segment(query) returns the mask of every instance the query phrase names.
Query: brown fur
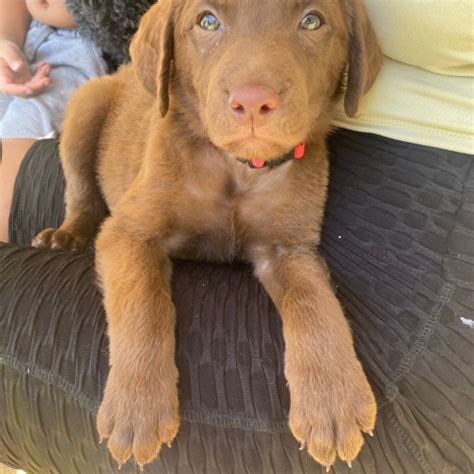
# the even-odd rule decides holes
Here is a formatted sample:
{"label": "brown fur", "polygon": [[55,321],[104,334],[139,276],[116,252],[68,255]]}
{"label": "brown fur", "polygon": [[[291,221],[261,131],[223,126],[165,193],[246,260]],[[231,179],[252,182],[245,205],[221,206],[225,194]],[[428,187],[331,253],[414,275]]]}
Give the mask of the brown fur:
{"label": "brown fur", "polygon": [[[170,297],[171,257],[227,261],[237,258],[252,261],[257,276],[281,313],[286,346],[285,371],[291,395],[290,426],[294,435],[317,461],[329,467],[338,457],[350,463],[362,448],[364,433],[373,430],[376,413],[375,399],[354,351],[350,330],[331,288],[323,260],[313,251],[319,240],[329,176],[325,139],[349,62],[346,112],[353,115],[360,99],[375,79],[382,58],[360,0],[259,0],[214,0],[214,13],[224,22],[224,31],[204,32],[195,21],[206,6],[199,0],[160,0],[144,17],[131,46],[132,63],[110,77],[95,79],[81,88],[70,101],[61,148],[61,156],[67,182],[67,218],[59,230],[44,230],[34,241],[35,246],[80,249],[96,233],[109,208],[111,215],[103,223],[97,241],[97,270],[102,283],[109,326],[111,368],[98,418],[98,431],[120,464],[134,456],[139,465],[152,461],[163,443],[171,443],[179,428],[177,385],[178,375],[174,360],[175,311]],[[266,122],[254,130],[238,122],[228,104],[231,91],[246,84],[260,84],[277,92],[279,104]],[[235,158],[274,160],[302,141],[308,145],[305,158],[272,169],[252,170]],[[299,31],[298,24],[309,10],[320,10],[326,22],[318,31]]]}

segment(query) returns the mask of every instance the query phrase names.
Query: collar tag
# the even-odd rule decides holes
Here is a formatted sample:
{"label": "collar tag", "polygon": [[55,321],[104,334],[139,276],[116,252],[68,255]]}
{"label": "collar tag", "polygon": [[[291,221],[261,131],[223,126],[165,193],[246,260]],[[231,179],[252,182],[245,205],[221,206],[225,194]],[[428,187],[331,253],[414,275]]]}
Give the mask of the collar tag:
{"label": "collar tag", "polygon": [[297,145],[294,149],[294,158],[296,159],[300,159],[304,157],[305,155],[306,145],[307,144],[303,143],[299,145]]}
{"label": "collar tag", "polygon": [[252,169],[262,169],[267,167],[269,168],[273,168],[293,159],[297,160],[301,159],[305,156],[306,148],[306,143],[298,144],[292,151],[290,151],[278,159],[273,161],[267,161],[259,159],[247,161],[236,158],[241,162],[247,164]]}
{"label": "collar tag", "polygon": [[256,169],[260,169],[265,167],[266,165],[266,161],[264,160],[251,160],[250,163],[251,167]]}

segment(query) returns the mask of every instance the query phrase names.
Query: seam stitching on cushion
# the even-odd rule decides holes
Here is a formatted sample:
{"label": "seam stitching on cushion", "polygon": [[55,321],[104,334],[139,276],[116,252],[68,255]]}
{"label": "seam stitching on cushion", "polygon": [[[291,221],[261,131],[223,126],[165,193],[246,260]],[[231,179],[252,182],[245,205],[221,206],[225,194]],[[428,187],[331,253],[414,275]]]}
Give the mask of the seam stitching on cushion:
{"label": "seam stitching on cushion", "polygon": [[97,413],[99,404],[88,397],[81,394],[77,387],[73,384],[57,374],[53,374],[47,370],[39,368],[27,362],[21,362],[11,355],[7,353],[2,353],[0,356],[0,364],[1,364],[19,371],[25,374],[30,375],[42,381],[52,385],[55,385],[81,404],[84,408],[93,413]]}
{"label": "seam stitching on cushion", "polygon": [[[276,421],[265,419],[258,419],[246,417],[238,417],[230,415],[225,415],[213,413],[207,414],[200,413],[189,410],[183,410],[180,414],[182,419],[191,423],[200,423],[220,428],[225,428],[240,429],[246,431],[257,431],[271,433],[289,433],[287,421]],[[76,386],[62,377],[28,363],[19,361],[13,356],[3,352],[0,356],[0,364],[15,369],[22,373],[36,378],[44,382],[55,386],[62,390],[65,394],[77,401],[80,405],[92,414],[96,415],[98,411],[100,403],[86,396],[82,395]]]}
{"label": "seam stitching on cushion", "polygon": [[405,446],[414,457],[419,464],[423,471],[429,474],[434,474],[433,470],[426,460],[422,452],[413,440],[413,439],[401,424],[396,414],[396,410],[398,405],[396,403],[392,403],[392,409],[388,413],[388,418],[389,420],[400,437],[402,441]]}
{"label": "seam stitching on cushion", "polygon": [[431,312],[430,317],[417,337],[412,347],[400,362],[396,370],[390,372],[390,378],[393,382],[395,384],[401,381],[405,375],[409,372],[418,358],[423,352],[431,337],[438,322],[442,310],[454,292],[455,288],[451,283],[445,283],[440,292],[440,296]]}
{"label": "seam stitching on cushion", "polygon": [[185,410],[181,412],[182,418],[192,423],[202,423],[213,426],[226,428],[241,429],[245,431],[257,431],[271,433],[289,433],[289,430],[287,421],[275,421],[267,419],[260,419],[245,417],[242,418],[230,415],[225,415],[217,413],[204,414],[190,410]]}

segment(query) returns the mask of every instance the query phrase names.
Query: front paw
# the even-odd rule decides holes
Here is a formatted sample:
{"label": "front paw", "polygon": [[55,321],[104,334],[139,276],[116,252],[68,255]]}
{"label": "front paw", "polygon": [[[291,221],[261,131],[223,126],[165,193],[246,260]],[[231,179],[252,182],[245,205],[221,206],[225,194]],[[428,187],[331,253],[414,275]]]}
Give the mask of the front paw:
{"label": "front paw", "polygon": [[364,443],[363,433],[372,434],[375,424],[377,408],[375,398],[359,363],[352,370],[328,371],[324,374],[315,373],[314,369],[305,372],[300,370],[300,374],[293,373],[289,377],[291,397],[291,405],[289,419],[290,428],[294,436],[316,461],[325,466],[328,470],[335,463],[337,456],[351,467],[352,461],[356,458]]}
{"label": "front paw", "polygon": [[[139,378],[141,382],[133,384],[121,384],[112,369],[107,382],[104,398],[100,407],[97,419],[97,429],[102,440],[108,438],[108,447],[112,455],[116,459],[120,466],[128,461],[130,457],[134,457],[140,468],[151,461],[158,455],[163,444],[170,446],[177,434],[179,427],[179,407],[176,383],[153,383],[144,378]],[[156,375],[148,374],[149,379]]]}
{"label": "front paw", "polygon": [[48,228],[39,233],[32,241],[32,246],[38,248],[59,250],[82,251],[86,249],[88,240],[82,236],[73,234],[69,232],[60,229]]}

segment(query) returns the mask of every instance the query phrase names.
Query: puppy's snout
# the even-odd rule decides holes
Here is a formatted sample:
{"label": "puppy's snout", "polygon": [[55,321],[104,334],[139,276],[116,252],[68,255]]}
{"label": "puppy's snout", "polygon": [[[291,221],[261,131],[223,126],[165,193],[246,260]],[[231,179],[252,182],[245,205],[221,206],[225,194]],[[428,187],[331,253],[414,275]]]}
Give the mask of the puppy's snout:
{"label": "puppy's snout", "polygon": [[267,121],[279,104],[279,98],[277,92],[268,86],[260,85],[248,85],[237,88],[230,93],[229,103],[234,116],[245,125],[250,125],[257,127]]}

